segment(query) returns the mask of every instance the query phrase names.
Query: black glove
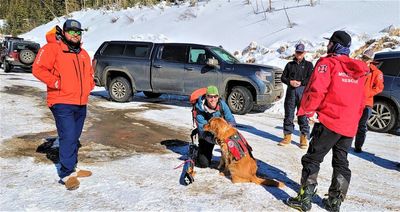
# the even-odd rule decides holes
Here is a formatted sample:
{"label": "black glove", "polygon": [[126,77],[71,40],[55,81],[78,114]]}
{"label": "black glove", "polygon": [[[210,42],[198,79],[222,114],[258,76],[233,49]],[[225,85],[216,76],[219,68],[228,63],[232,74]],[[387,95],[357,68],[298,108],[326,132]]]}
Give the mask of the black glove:
{"label": "black glove", "polygon": [[203,133],[203,136],[204,140],[205,140],[210,143],[215,144],[216,144],[215,140],[214,135],[212,132],[206,131]]}

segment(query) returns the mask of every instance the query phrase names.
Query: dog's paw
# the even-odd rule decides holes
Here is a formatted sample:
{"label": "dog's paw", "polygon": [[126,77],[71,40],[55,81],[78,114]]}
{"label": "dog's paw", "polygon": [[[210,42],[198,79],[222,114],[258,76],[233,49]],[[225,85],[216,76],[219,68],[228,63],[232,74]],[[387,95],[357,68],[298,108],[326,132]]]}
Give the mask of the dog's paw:
{"label": "dog's paw", "polygon": [[220,171],[219,174],[220,175],[226,177],[230,177],[231,176],[229,171],[225,170],[224,171]]}

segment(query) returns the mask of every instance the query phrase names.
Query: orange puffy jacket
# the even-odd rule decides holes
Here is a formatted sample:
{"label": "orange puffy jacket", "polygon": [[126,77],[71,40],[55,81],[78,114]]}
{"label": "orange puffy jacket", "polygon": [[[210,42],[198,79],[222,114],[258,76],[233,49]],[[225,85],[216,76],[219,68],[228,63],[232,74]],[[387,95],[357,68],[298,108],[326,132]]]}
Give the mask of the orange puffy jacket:
{"label": "orange puffy jacket", "polygon": [[370,72],[367,77],[365,84],[364,91],[365,89],[365,97],[366,97],[365,101],[365,105],[368,106],[372,107],[373,105],[373,97],[384,90],[384,84],[383,75],[382,73],[375,65],[371,64],[369,65],[370,71]]}
{"label": "orange puffy jacket", "polygon": [[[86,105],[88,101],[88,97],[91,91],[94,87],[93,71],[90,58],[87,52],[83,49],[78,53],[71,52],[66,44],[61,41],[50,39],[52,40],[47,39],[49,43],[43,46],[39,51],[32,68],[33,75],[47,85],[47,105],[50,107],[58,103],[80,105]],[[56,88],[56,83],[58,80],[58,85]],[[47,33],[46,37],[50,35]]]}

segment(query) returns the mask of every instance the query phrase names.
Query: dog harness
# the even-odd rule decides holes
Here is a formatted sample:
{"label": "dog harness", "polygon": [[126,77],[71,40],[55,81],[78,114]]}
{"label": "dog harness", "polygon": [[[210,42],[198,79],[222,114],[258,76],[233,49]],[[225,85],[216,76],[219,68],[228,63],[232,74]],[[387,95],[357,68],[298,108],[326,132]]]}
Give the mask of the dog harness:
{"label": "dog harness", "polygon": [[238,132],[236,133],[227,139],[225,141],[228,147],[229,152],[231,153],[236,161],[238,161],[243,157],[244,157],[246,153],[249,153],[252,158],[251,150],[252,152],[252,148],[251,147],[242,135]]}

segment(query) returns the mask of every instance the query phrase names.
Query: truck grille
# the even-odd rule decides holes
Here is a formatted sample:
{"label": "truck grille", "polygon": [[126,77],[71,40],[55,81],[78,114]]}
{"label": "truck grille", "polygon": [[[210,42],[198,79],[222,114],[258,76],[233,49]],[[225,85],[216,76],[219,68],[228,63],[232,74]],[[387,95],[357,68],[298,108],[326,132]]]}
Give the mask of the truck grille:
{"label": "truck grille", "polygon": [[281,79],[282,73],[281,71],[275,71],[274,76],[274,87],[276,88],[282,85],[282,83]]}

